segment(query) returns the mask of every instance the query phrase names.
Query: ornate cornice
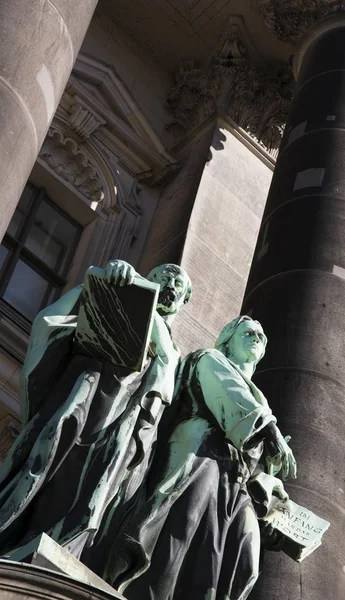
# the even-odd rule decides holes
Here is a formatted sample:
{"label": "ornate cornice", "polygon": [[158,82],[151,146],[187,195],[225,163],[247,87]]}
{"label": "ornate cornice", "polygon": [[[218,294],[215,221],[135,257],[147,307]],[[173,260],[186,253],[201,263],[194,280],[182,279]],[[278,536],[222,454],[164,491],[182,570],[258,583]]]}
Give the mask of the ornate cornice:
{"label": "ornate cornice", "polygon": [[65,136],[59,131],[53,127],[51,127],[40,151],[39,156],[56,174],[82,194],[92,202],[99,202],[103,200],[104,196],[103,184],[99,173],[86,154],[84,149],[74,140]]}
{"label": "ornate cornice", "polygon": [[319,21],[336,13],[345,11],[345,1],[308,0],[258,0],[258,6],[261,13],[264,17],[266,23],[272,30],[279,40],[297,46],[305,33],[314,25]]}
{"label": "ornate cornice", "polygon": [[291,65],[278,62],[273,66],[267,66],[250,47],[246,38],[242,21],[237,17],[219,55],[213,58],[207,68],[201,69],[193,60],[180,64],[175,77],[175,84],[168,98],[175,119],[171,125],[176,135],[180,136],[195,127],[215,113],[220,112],[228,115],[268,151],[274,154],[279,147],[288,111],[295,86]]}
{"label": "ornate cornice", "polygon": [[153,184],[159,182],[172,170],[178,168],[179,164],[171,153],[166,150],[162,142],[148,121],[129,90],[114,69],[109,65],[93,57],[80,53],[78,57],[60,106],[60,116],[65,120],[65,124],[70,128],[72,136],[77,136],[81,142],[90,139],[96,140],[116,156],[120,164],[131,176]]}
{"label": "ornate cornice", "polygon": [[71,128],[78,138],[83,142],[89,139],[92,134],[97,130],[100,125],[105,125],[106,121],[99,115],[89,109],[85,103],[76,96],[75,97],[74,104],[71,105],[69,111],[69,116],[68,120]]}

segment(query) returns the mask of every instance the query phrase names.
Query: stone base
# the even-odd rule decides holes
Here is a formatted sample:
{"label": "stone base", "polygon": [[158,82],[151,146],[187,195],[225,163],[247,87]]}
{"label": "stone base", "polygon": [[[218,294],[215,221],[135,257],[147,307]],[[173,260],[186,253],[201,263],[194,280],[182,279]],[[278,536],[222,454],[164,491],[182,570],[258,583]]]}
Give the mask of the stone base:
{"label": "stone base", "polygon": [[[47,587],[47,598],[53,598],[79,600],[85,599],[90,600],[112,599],[125,600],[115,589],[94,573],[76,558],[47,535],[43,533],[24,546],[12,552],[7,559],[0,560],[0,600],[16,600],[20,598],[45,598],[45,590]],[[33,593],[26,586],[30,580],[33,584]],[[18,584],[10,583],[12,576]],[[56,595],[49,594],[56,588]]]}
{"label": "stone base", "polygon": [[125,600],[125,598],[113,590],[111,593],[73,579],[65,575],[40,567],[24,563],[19,563],[7,560],[0,560],[0,596],[1,600],[114,600],[114,598],[121,600]]}
{"label": "stone base", "polygon": [[85,583],[107,592],[118,598],[120,597],[116,593],[113,587],[108,584],[101,578],[94,573],[76,558],[65,548],[61,546],[46,534],[44,533],[36,537],[31,542],[9,554],[7,558],[11,561],[28,563],[67,575],[75,580]]}

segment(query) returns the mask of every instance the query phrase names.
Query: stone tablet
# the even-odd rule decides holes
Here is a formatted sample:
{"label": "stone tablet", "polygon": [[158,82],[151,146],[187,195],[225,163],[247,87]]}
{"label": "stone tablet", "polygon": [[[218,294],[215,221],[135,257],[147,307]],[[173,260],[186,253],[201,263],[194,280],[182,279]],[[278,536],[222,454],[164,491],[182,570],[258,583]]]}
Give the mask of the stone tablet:
{"label": "stone tablet", "polygon": [[136,275],[132,286],[116,286],[103,277],[103,269],[93,267],[85,281],[78,318],[75,341],[75,348],[77,352],[135,371],[141,371],[145,362],[152,329],[153,321],[160,286]]}

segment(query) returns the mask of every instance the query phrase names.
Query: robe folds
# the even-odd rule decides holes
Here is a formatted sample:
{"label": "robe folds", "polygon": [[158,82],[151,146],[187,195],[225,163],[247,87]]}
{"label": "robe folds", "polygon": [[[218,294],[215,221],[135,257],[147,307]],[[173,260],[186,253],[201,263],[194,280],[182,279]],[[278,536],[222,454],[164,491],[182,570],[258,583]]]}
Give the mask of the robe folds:
{"label": "robe folds", "polygon": [[159,444],[148,475],[144,498],[139,498],[135,508],[124,522],[105,561],[102,575],[129,600],[184,600],[188,598],[208,600],[246,600],[258,576],[260,543],[258,522],[246,484],[257,470],[264,446],[260,433],[267,424],[275,420],[264,396],[220,351],[212,349],[193,353],[187,358],[182,370],[178,413],[168,439]]}
{"label": "robe folds", "polygon": [[179,352],[163,319],[155,313],[154,328],[156,354],[147,360],[142,372],[133,372],[77,353],[73,342],[82,287],[78,286],[39,314],[34,321],[28,353],[23,367],[21,393],[23,428],[0,469],[0,555],[9,555],[44,531],[77,557],[92,544],[95,536],[102,528],[102,521],[105,511],[114,504],[122,505],[118,493],[125,480],[128,501],[144,477],[156,436],[157,426],[164,409],[171,402],[179,359]]}

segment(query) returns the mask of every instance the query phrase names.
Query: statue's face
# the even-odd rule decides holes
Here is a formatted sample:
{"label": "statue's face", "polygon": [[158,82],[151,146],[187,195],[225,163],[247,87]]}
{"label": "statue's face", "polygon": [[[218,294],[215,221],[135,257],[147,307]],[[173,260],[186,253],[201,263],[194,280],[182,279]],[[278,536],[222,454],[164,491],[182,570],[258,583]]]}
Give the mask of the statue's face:
{"label": "statue's face", "polygon": [[265,338],[263,330],[260,324],[251,320],[245,320],[239,324],[234,334],[227,344],[227,350],[226,354],[228,358],[234,358],[238,362],[252,362],[257,363],[264,354],[265,344]]}
{"label": "statue's face", "polygon": [[156,270],[154,278],[151,280],[161,285],[158,299],[157,308],[157,312],[163,316],[169,314],[175,314],[184,304],[189,282],[188,277],[184,270],[174,265],[162,265],[161,269]]}

